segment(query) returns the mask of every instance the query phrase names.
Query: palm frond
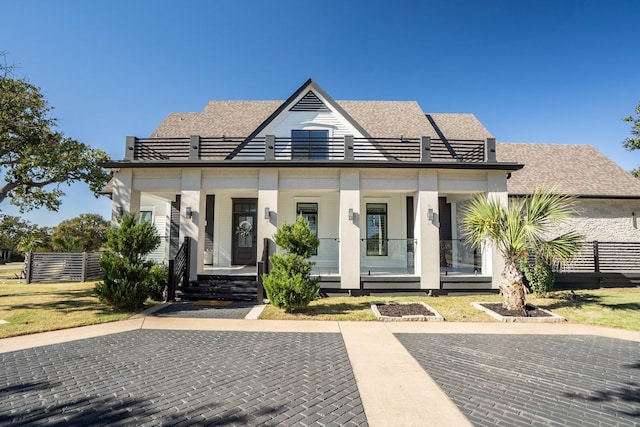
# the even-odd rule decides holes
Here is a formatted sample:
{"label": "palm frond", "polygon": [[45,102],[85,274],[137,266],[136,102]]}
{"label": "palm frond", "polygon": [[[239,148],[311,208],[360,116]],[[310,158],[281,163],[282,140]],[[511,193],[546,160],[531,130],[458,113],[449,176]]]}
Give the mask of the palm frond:
{"label": "palm frond", "polygon": [[467,205],[463,212],[462,229],[468,244],[478,247],[487,239],[495,245],[505,259],[516,260],[522,257],[527,251],[533,251],[551,262],[567,262],[579,249],[582,236],[574,232],[567,233],[550,240],[546,239],[553,226],[560,224],[575,212],[575,198],[547,191],[537,190],[525,198],[511,201],[508,207],[503,206],[498,199],[490,199],[482,195],[476,195]]}
{"label": "palm frond", "polygon": [[553,239],[539,242],[538,243],[535,249],[536,256],[540,256],[550,264],[557,266],[562,263],[567,263],[576,255],[582,246],[583,236],[574,231],[571,231]]}

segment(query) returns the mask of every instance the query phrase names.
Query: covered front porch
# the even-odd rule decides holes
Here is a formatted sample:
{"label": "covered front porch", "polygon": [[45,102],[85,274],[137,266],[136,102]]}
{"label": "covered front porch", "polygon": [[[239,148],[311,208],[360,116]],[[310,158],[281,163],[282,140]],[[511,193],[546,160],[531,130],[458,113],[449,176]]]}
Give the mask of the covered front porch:
{"label": "covered front porch", "polygon": [[[322,290],[333,291],[343,289],[369,291],[416,291],[422,289],[420,277],[415,268],[415,254],[418,243],[417,239],[389,239],[383,242],[375,241],[376,245],[387,245],[389,255],[386,261],[372,260],[367,255],[367,247],[373,244],[365,239],[360,240],[359,282],[345,287],[340,273],[339,238],[321,238],[317,254],[311,258],[316,264],[311,273],[320,277]],[[482,274],[482,252],[469,247],[463,239],[441,241],[438,248],[440,261],[439,276],[439,284],[431,289],[450,290],[474,290],[491,289],[492,277]],[[221,266],[205,265],[199,276],[218,276],[257,277],[259,269],[257,265]],[[268,265],[265,257],[261,261],[265,272],[268,272]]]}
{"label": "covered front porch", "polygon": [[[486,184],[468,185],[469,181],[459,180],[465,188],[449,192],[420,190],[421,186],[445,187],[434,172],[405,173],[394,180],[355,170],[326,169],[316,175],[298,169],[276,170],[234,169],[235,177],[230,181],[228,170],[186,171],[168,176],[162,181],[165,185],[175,178],[175,186],[156,188],[158,182],[143,172],[129,179],[135,190],[120,194],[118,187],[114,193],[114,219],[122,210],[139,213],[142,219],[152,220],[164,242],[153,258],[167,262],[174,258],[181,243],[189,236],[188,281],[210,276],[251,276],[257,279],[259,262],[268,271],[268,257],[278,251],[272,237],[282,224],[293,222],[299,214],[307,219],[321,242],[316,253],[310,258],[315,264],[313,273],[321,277],[323,288],[347,291],[366,289],[411,290],[469,289],[478,287],[489,289],[496,287],[495,260],[491,250],[475,250],[468,247],[460,235],[460,213],[464,202],[474,193],[467,189],[486,188]],[[308,188],[299,189],[304,179]]]}

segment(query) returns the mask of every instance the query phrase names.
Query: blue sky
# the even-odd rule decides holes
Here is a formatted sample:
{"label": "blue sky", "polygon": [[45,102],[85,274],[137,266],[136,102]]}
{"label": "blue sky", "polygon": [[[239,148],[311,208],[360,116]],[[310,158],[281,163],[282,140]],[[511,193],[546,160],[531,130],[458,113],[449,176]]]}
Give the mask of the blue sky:
{"label": "blue sky", "polygon": [[[146,0],[72,1],[0,0],[0,51],[7,51],[9,61],[22,67],[16,72],[42,88],[59,121],[59,127],[66,135],[107,151],[115,159],[123,158],[125,135],[147,137],[169,112],[201,110],[211,99],[285,99],[310,76],[336,100],[416,100],[426,112],[474,113],[499,141],[591,144],[628,170],[640,164],[640,152],[627,152],[621,144],[631,127],[620,119],[632,113],[640,100],[640,33],[637,28],[640,17],[640,0],[442,1],[333,1],[170,1]],[[59,212],[33,211],[23,217],[41,225],[54,225],[77,214],[91,212],[110,215],[110,200],[93,198],[85,185],[72,185]],[[18,214],[5,200],[0,208],[4,213]]]}

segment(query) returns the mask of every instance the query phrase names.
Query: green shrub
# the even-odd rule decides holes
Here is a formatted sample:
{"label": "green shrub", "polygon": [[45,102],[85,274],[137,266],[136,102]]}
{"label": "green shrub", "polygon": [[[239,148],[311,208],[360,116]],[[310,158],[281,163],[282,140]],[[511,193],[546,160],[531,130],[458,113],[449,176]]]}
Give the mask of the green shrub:
{"label": "green shrub", "polygon": [[275,233],[274,238],[276,245],[284,249],[287,253],[299,255],[303,258],[309,258],[316,250],[319,245],[319,240],[310,227],[308,221],[301,216],[298,216],[295,222],[291,224],[285,223],[281,226],[279,230]]}
{"label": "green shrub", "polygon": [[533,293],[537,295],[544,295],[552,291],[555,279],[554,277],[552,265],[544,260],[542,257],[536,257],[532,266],[527,262],[526,258],[521,261],[521,268]]}
{"label": "green shrub", "polygon": [[270,273],[263,276],[263,284],[270,303],[277,307],[290,311],[307,306],[318,294],[319,289],[318,284],[319,278],[311,278],[310,273],[313,263],[310,262],[296,254],[287,254],[283,255],[273,255],[271,259],[273,267]]}
{"label": "green shrub", "polygon": [[149,274],[149,278],[148,283],[150,295],[153,300],[158,301],[163,301],[165,297],[164,293],[166,288],[168,285],[169,274],[168,267],[164,264],[154,264],[151,268]]}
{"label": "green shrub", "polygon": [[300,215],[294,224],[283,224],[274,236],[275,243],[284,250],[285,254],[275,254],[270,257],[272,268],[270,273],[263,275],[263,283],[266,294],[271,304],[277,307],[290,311],[307,306],[317,295],[319,291],[319,278],[311,278],[311,273],[314,263],[308,260],[318,247],[320,241],[310,228],[308,222]]}
{"label": "green shrub", "polygon": [[102,282],[97,282],[93,293],[103,302],[119,309],[130,310],[136,310],[142,307],[150,294],[149,284],[151,279],[151,270],[154,263],[150,261],[144,261],[144,257],[160,245],[160,239],[155,229],[151,223],[144,221],[139,223],[133,214],[128,214],[118,219],[119,226],[110,228],[107,234],[106,252],[101,256],[99,263],[104,273]]}

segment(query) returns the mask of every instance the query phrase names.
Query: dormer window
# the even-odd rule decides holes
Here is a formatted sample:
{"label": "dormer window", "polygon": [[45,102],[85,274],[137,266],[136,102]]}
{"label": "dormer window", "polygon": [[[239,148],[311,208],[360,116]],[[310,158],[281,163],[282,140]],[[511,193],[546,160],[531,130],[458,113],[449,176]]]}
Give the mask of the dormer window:
{"label": "dormer window", "polygon": [[329,158],[329,130],[291,130],[291,135],[292,147],[291,151],[292,153],[290,158],[304,160],[310,159],[315,160],[325,160]]}

